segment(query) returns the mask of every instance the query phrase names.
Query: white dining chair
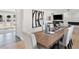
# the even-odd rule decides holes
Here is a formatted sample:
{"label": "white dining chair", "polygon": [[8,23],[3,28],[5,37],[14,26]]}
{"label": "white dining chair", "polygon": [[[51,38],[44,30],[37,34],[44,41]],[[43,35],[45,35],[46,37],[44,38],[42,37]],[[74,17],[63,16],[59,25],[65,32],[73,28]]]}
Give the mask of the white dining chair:
{"label": "white dining chair", "polygon": [[38,28],[34,28],[34,32],[38,32],[43,30],[42,27],[36,27]]}
{"label": "white dining chair", "polygon": [[37,44],[36,38],[34,34],[31,34],[31,35],[32,47],[34,49],[38,49]]}
{"label": "white dining chair", "polygon": [[34,34],[31,34],[31,38],[32,44],[32,49],[47,49],[43,47],[42,46],[38,45],[37,44],[36,38]]}
{"label": "white dining chair", "polygon": [[74,27],[75,26],[70,26],[72,27],[69,27],[67,32],[64,33],[64,36],[62,41],[59,41],[59,47],[61,45],[66,48],[71,48],[69,47],[68,46],[70,42],[71,40],[72,42],[72,35]]}

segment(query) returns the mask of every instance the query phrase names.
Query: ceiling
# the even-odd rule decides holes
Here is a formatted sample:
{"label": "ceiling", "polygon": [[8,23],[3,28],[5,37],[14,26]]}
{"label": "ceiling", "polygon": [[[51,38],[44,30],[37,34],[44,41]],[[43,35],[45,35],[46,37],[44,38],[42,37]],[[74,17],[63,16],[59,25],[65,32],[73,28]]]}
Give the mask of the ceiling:
{"label": "ceiling", "polygon": [[[53,13],[53,12],[58,13],[62,13],[69,12],[76,13],[74,12],[79,12],[79,9],[42,9],[48,11],[49,11]],[[0,9],[0,11],[4,11],[2,12],[6,11],[5,12],[15,13],[15,9]]]}
{"label": "ceiling", "polygon": [[0,11],[4,12],[15,13],[15,9],[0,9]]}
{"label": "ceiling", "polygon": [[62,12],[60,13],[69,12],[79,12],[79,9],[44,9],[52,12]]}

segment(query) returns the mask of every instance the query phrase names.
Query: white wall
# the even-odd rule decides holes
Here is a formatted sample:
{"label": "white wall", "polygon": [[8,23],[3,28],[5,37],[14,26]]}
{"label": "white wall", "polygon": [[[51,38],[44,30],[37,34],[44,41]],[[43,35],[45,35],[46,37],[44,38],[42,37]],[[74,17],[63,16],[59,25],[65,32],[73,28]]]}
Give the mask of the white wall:
{"label": "white wall", "polygon": [[71,16],[72,19],[70,20],[73,22],[79,22],[79,12],[75,12],[71,13],[72,18]]}
{"label": "white wall", "polygon": [[[32,9],[27,9],[23,10],[23,20],[22,31],[28,33],[36,32],[41,30],[41,28],[40,27],[36,28],[32,28]],[[50,11],[40,9],[42,10],[39,11],[44,11],[44,21],[48,20],[47,16],[48,18],[48,16],[52,16]],[[53,17],[51,17],[51,18],[52,18]]]}
{"label": "white wall", "polygon": [[27,9],[23,10],[23,20],[22,31],[28,33],[32,32],[32,10],[30,9]]}
{"label": "white wall", "polygon": [[[32,9],[26,9],[21,11],[18,11],[17,14],[19,18],[18,19],[23,21],[20,21],[20,25],[17,26],[20,27],[20,25],[21,25],[22,28],[21,28],[22,30],[21,30],[22,32],[31,33],[31,32],[35,32],[42,29],[41,28],[38,28],[37,29],[36,28],[34,29],[32,28]],[[79,12],[73,13],[72,12],[69,12],[65,10],[46,10],[46,9],[36,9],[41,11],[44,11],[44,21],[48,20],[48,16],[51,16],[52,19],[53,21],[53,15],[52,14],[63,14],[64,15],[64,18],[63,18],[64,19],[64,24],[67,26],[68,25],[68,21],[79,21],[78,19],[79,19]],[[21,25],[21,23],[23,24]],[[19,13],[20,12],[20,14]],[[19,15],[18,14],[19,14]],[[22,18],[21,17],[22,17]],[[23,23],[22,22],[23,22]],[[20,29],[19,29],[20,30]]]}
{"label": "white wall", "polygon": [[[23,10],[23,20],[22,31],[28,33],[36,32],[41,30],[41,28],[40,27],[36,28],[32,28],[32,9],[27,9]],[[56,10],[52,11],[44,9],[36,9],[39,11],[43,11],[44,13],[44,21],[45,23],[48,19],[48,16],[51,16],[51,20],[53,20],[53,13],[56,14],[61,14],[65,15],[64,19],[66,22],[64,23],[68,23],[67,22],[69,16],[68,13],[65,13],[61,11],[61,12],[57,10],[55,11]],[[65,11],[65,10],[64,9],[64,11]]]}
{"label": "white wall", "polygon": [[78,12],[72,11],[74,12],[65,12],[64,15],[64,24],[67,25],[68,25],[68,22],[79,22],[79,12]]}
{"label": "white wall", "polygon": [[22,35],[22,27],[23,15],[23,10],[19,9],[17,9],[16,12],[16,35],[20,37],[21,39]]}
{"label": "white wall", "polygon": [[63,21],[65,26],[68,26],[68,21],[71,20],[71,16],[69,12],[65,12],[64,14],[63,12]]}

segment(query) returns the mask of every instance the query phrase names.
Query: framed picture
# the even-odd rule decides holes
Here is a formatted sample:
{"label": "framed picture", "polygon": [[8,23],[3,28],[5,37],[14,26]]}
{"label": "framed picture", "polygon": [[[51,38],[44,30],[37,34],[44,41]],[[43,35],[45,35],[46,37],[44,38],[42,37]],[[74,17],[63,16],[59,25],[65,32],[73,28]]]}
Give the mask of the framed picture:
{"label": "framed picture", "polygon": [[43,23],[44,16],[44,12],[42,11],[32,10],[32,28],[41,27]]}

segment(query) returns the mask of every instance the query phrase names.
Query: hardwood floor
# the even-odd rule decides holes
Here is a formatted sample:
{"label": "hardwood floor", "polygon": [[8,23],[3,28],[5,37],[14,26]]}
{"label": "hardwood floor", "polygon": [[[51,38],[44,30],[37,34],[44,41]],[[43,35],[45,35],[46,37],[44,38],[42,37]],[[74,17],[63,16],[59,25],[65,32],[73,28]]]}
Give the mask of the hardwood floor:
{"label": "hardwood floor", "polygon": [[79,27],[75,27],[73,34],[73,47],[72,45],[73,49],[79,49]]}
{"label": "hardwood floor", "polygon": [[18,41],[20,42],[14,43],[16,42],[10,43],[0,48],[3,49],[25,49],[25,45],[23,41]]}

